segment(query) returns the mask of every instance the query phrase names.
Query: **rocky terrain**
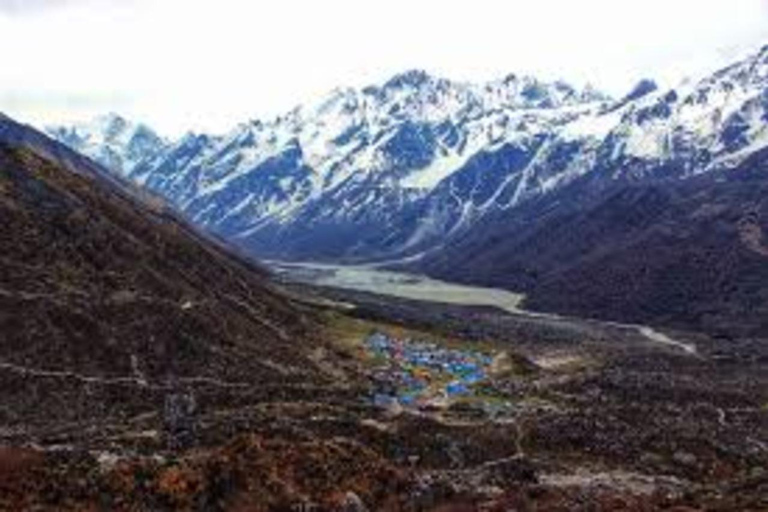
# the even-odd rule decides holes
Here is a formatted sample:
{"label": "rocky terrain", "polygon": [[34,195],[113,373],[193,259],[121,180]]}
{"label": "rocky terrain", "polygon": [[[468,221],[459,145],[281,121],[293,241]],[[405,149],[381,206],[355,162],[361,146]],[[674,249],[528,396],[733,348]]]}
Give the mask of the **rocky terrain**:
{"label": "rocky terrain", "polygon": [[[0,380],[0,510],[764,510],[768,505],[768,395],[766,343],[756,338],[723,339],[677,330],[667,334],[697,348],[692,352],[650,339],[634,329],[578,319],[510,314],[492,308],[437,304],[289,283],[272,283],[262,268],[234,255],[224,244],[189,227],[161,202],[106,174],[100,167],[28,128],[3,117],[0,127],[0,206],[5,219],[0,284]],[[422,394],[408,401],[415,379],[431,381]],[[396,402],[376,400],[393,383]],[[759,241],[747,226],[744,236],[754,248]]]}
{"label": "rocky terrain", "polygon": [[423,271],[454,280],[506,287],[527,293],[526,308],[572,314],[576,316],[665,325],[734,338],[768,335],[765,306],[768,302],[768,261],[764,247],[764,234],[768,226],[765,196],[768,185],[768,152],[763,149],[724,175],[707,174],[680,182],[669,181],[646,184],[614,185],[609,192],[590,200],[590,178],[572,184],[571,201],[554,200],[511,215],[498,215],[489,230],[495,234],[470,233],[451,243],[420,266]]}
{"label": "rocky terrain", "polygon": [[[262,268],[231,253],[222,243],[197,233],[156,199],[137,193],[96,165],[55,142],[7,118],[0,119],[0,207],[4,220],[0,285],[0,375],[3,407],[0,413],[0,510],[81,509],[92,504],[118,509],[122,498],[155,510],[152,494],[136,495],[109,461],[127,459],[136,463],[136,471],[158,471],[159,484],[176,492],[175,476],[165,481],[157,458],[206,444],[206,424],[196,419],[228,407],[269,407],[268,402],[311,402],[327,407],[354,394],[337,374],[334,354],[319,335],[316,314],[274,289]],[[217,421],[210,443],[228,443],[236,436]],[[106,503],[102,499],[106,488],[111,489]]]}
{"label": "rocky terrain", "polygon": [[107,168],[117,172],[122,175],[126,175],[132,172],[136,166],[165,150],[170,143],[164,140],[146,125],[133,123],[115,114],[108,114],[98,117],[89,123],[79,123],[75,125],[66,127],[62,126],[50,128],[49,135],[80,153],[88,156]]}
{"label": "rocky terrain", "polygon": [[[3,411],[5,421],[12,425],[17,415],[28,418],[28,413],[39,411],[41,420],[59,422],[108,414],[122,414],[121,408],[157,395],[168,384],[227,386],[235,383],[306,382],[322,373],[305,348],[298,347],[314,328],[310,317],[270,287],[265,272],[252,263],[231,256],[223,246],[198,234],[157,201],[134,199],[129,190],[101,177],[104,171],[71,154],[72,173],[42,153],[59,145],[43,138],[28,144],[12,144],[11,132],[32,133],[29,129],[3,119],[0,140],[3,144],[1,188],[4,225],[2,258],[4,271],[0,286],[3,376],[5,393],[14,390],[15,399]],[[88,400],[58,400],[49,404],[26,401],[31,386],[57,387],[76,393],[84,388],[94,388],[94,396],[113,393],[127,397],[102,411]]]}
{"label": "rocky terrain", "polygon": [[[460,398],[439,416],[443,425],[501,429],[491,451],[473,444],[475,438],[455,440],[456,446],[443,449],[450,471],[432,471],[432,477],[478,486],[496,481],[482,469],[504,468],[508,479],[493,496],[473,497],[471,503],[525,510],[763,510],[768,504],[768,479],[763,468],[768,454],[765,440],[768,424],[765,387],[767,356],[765,340],[746,338],[736,341],[683,331],[667,332],[670,336],[696,347],[695,353],[651,341],[628,329],[599,322],[586,322],[579,319],[518,316],[487,308],[423,303],[353,291],[308,288],[299,284],[303,296],[316,293],[341,303],[356,304],[353,315],[366,325],[387,325],[394,336],[442,340],[448,347],[493,354],[494,362],[486,380],[480,381],[473,396]],[[493,461],[503,450],[511,450],[507,461]],[[479,466],[472,457],[488,457]],[[432,410],[432,404],[426,401],[424,411]]]}

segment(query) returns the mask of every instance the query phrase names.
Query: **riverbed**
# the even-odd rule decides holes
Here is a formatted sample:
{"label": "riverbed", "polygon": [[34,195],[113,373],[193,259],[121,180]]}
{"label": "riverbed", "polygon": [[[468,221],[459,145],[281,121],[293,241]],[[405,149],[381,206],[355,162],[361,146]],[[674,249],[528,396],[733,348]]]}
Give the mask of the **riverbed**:
{"label": "riverbed", "polygon": [[520,306],[525,296],[502,289],[479,287],[446,282],[421,275],[393,271],[367,266],[350,266],[314,263],[299,263],[267,262],[272,270],[292,280],[308,284],[382,294],[407,299],[468,306],[487,306],[496,307],[512,313],[525,314]]}
{"label": "riverbed", "polygon": [[[295,263],[291,262],[267,261],[266,264],[276,273],[292,281],[319,286],[345,289],[420,301],[467,306],[484,306],[495,307],[513,314],[564,321],[565,317],[555,314],[529,311],[522,308],[524,295],[501,289],[475,286],[446,282],[423,275],[387,270],[375,266],[357,265],[341,265],[309,262]],[[600,322],[604,324],[625,329],[634,330],[650,341],[680,349],[694,356],[697,352],[694,345],[678,341],[648,326],[636,324],[626,324],[614,322]],[[592,319],[580,319],[585,322],[599,322]],[[574,321],[579,319],[568,319]]]}

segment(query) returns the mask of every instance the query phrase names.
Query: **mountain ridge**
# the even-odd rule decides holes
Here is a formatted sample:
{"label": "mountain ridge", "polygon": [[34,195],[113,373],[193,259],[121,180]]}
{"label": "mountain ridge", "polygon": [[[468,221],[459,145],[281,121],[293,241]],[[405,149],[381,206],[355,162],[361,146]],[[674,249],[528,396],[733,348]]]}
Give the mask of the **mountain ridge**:
{"label": "mountain ridge", "polygon": [[[764,50],[681,89],[662,90],[651,80],[642,80],[623,98],[615,100],[590,88],[579,91],[562,81],[548,82],[515,75],[481,84],[450,81],[419,70],[404,71],[381,84],[360,89],[338,88],[315,104],[300,106],[271,121],[248,121],[222,136],[188,135],[137,162],[125,176],[168,199],[191,220],[257,254],[272,258],[350,261],[397,259],[437,247],[446,239],[473,228],[489,214],[541,198],[585,174],[606,175],[606,179],[651,180],[666,176],[685,178],[697,172],[726,169],[768,142],[764,119],[768,116],[768,54]],[[380,233],[379,240],[356,240],[351,233]]]}
{"label": "mountain ridge", "polygon": [[[576,215],[584,222],[574,232],[596,225],[587,215],[601,207],[622,214],[610,200],[637,185],[674,191],[682,199],[667,198],[685,211],[691,203],[684,196],[695,190],[685,182],[706,182],[713,191],[738,178],[768,147],[768,47],[747,58],[674,89],[662,89],[650,79],[641,80],[625,97],[615,100],[591,91],[586,95],[561,82],[546,83],[514,75],[482,85],[453,82],[417,70],[401,73],[381,85],[360,89],[338,89],[316,104],[297,108],[271,122],[254,121],[241,124],[225,136],[188,136],[136,166],[127,178],[164,197],[194,223],[250,253],[271,259],[316,260],[347,263],[405,261],[408,269],[425,270],[436,276],[527,290],[544,284],[541,276],[565,267],[554,261],[540,266],[532,252],[524,262],[495,246],[514,247],[528,236],[546,237],[549,218]],[[530,302],[545,308],[591,314],[605,307],[581,311],[540,298]],[[513,277],[468,263],[484,256]],[[635,307],[621,310],[633,319],[647,319]],[[685,233],[682,217],[667,220]],[[750,193],[742,189],[729,192],[737,197]],[[543,255],[554,248],[541,246]]]}
{"label": "mountain ridge", "polygon": [[[580,93],[563,82],[544,83],[532,78],[511,76],[484,84],[467,84],[434,77],[422,71],[409,71],[395,76],[380,86],[370,86],[360,90],[337,89],[315,106],[297,108],[271,122],[253,121],[241,124],[224,137],[187,135],[158,159],[152,155],[127,174],[131,179],[167,197],[199,223],[227,233],[238,231],[240,235],[255,231],[262,225],[268,230],[278,229],[286,217],[308,215],[299,209],[317,211],[316,199],[320,196],[346,195],[350,210],[341,216],[356,216],[355,204],[360,205],[365,188],[375,187],[382,191],[381,202],[400,202],[399,193],[386,189],[405,187],[409,199],[430,189],[476,152],[502,140],[504,131],[510,129],[507,111],[514,109],[524,119],[526,111],[553,111],[556,104],[578,109],[580,104],[604,101],[608,98],[589,87]],[[275,158],[282,162],[272,185],[261,184],[259,178],[244,179],[248,187],[228,187],[228,182],[246,175],[256,175],[263,163],[269,168]],[[235,189],[226,194],[235,204],[227,212],[215,207],[223,188]],[[252,218],[241,215],[230,218],[230,212],[249,208]],[[532,122],[550,123],[546,115]],[[248,193],[255,187],[261,188],[252,198]]]}
{"label": "mountain ridge", "polygon": [[[4,117],[0,119],[0,206],[3,212],[3,266],[12,270],[0,276],[0,329],[3,333],[0,362],[3,366],[4,424],[13,425],[21,418],[39,427],[59,422],[92,422],[157,408],[157,401],[174,386],[215,386],[236,389],[239,383],[288,385],[293,382],[327,382],[324,373],[301,342],[320,347],[323,342],[311,332],[316,329],[312,314],[268,282],[268,273],[251,261],[234,257],[223,244],[189,226],[170,208],[145,196],[139,196],[103,168],[28,127]],[[39,401],[24,400],[25,393],[40,391]]]}

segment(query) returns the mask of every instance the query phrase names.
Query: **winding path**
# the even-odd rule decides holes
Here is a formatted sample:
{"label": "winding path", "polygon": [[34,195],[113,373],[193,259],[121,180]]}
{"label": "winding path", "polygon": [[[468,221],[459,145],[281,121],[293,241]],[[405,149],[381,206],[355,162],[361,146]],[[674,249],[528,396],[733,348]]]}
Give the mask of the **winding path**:
{"label": "winding path", "polygon": [[[85,375],[69,371],[47,370],[31,368],[5,362],[0,362],[0,370],[3,370],[27,376],[43,378],[71,379],[86,384],[115,385],[132,385],[146,389],[157,390],[167,390],[171,387],[166,384],[155,385],[149,384],[143,376],[138,376],[105,378]],[[178,382],[182,384],[206,384],[219,387],[234,388],[244,388],[251,387],[253,384],[227,382],[212,378],[204,377],[188,377],[186,378],[177,378]]]}

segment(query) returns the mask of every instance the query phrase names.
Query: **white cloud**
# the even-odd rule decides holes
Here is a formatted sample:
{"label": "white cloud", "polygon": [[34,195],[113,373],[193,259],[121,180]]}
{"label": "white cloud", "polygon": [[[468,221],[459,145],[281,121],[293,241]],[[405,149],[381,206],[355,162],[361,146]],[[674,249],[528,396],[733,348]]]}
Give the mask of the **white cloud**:
{"label": "white cloud", "polygon": [[[768,6],[764,0],[647,0],[643,2],[619,2],[615,0],[541,0],[519,3],[508,0],[390,0],[382,3],[359,0],[283,0],[279,2],[167,0],[47,0],[25,16],[9,15],[7,5],[20,5],[19,0],[0,0],[0,43],[5,50],[0,75],[0,109],[33,122],[70,120],[111,109],[145,120],[172,134],[189,128],[222,130],[243,119],[273,115],[340,85],[360,86],[383,80],[395,72],[416,67],[457,79],[482,80],[515,72],[564,79],[580,84],[588,81],[619,95],[643,75],[674,81],[685,75],[702,73],[768,41]],[[57,8],[40,8],[63,3]]]}
{"label": "white cloud", "polygon": [[62,6],[69,2],[69,0],[0,0],[0,11],[8,15],[21,15],[38,11],[50,8],[54,8]]}

